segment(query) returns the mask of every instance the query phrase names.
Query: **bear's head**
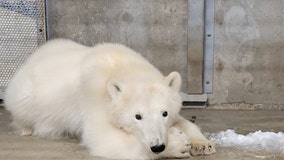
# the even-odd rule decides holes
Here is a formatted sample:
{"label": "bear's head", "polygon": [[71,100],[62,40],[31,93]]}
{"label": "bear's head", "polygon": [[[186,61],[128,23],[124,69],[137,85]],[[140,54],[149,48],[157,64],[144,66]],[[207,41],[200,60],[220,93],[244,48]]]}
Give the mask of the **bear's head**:
{"label": "bear's head", "polygon": [[126,83],[110,80],[107,84],[107,90],[110,98],[109,109],[109,113],[112,124],[118,128],[126,132],[135,136],[146,148],[149,152],[158,153],[164,151],[167,146],[167,141],[168,137],[167,132],[169,128],[173,123],[174,119],[178,116],[181,105],[181,99],[179,93],[181,82],[181,78],[180,74],[176,72],[172,72],[166,77],[157,81],[150,81],[143,79],[139,81],[128,82]]}

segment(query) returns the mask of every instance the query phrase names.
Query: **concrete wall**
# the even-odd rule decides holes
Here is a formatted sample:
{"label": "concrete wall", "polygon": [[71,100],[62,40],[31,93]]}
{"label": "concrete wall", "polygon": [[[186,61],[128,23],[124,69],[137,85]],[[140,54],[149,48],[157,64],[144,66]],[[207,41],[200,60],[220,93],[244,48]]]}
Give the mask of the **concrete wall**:
{"label": "concrete wall", "polygon": [[151,62],[157,67],[166,75],[172,71],[176,71],[180,72],[183,78],[183,90],[186,90],[187,82],[187,1],[185,0],[125,0],[63,0],[48,0],[47,8],[48,18],[48,38],[51,39],[60,37],[70,39],[86,45],[92,46],[98,43],[109,42],[122,43],[141,53]]}
{"label": "concrete wall", "polygon": [[257,107],[272,106],[280,107],[284,108],[284,20],[284,0],[215,0],[215,40],[214,63],[214,90],[213,94],[209,96],[209,103],[217,106],[231,104],[239,108],[251,106]]}
{"label": "concrete wall", "polygon": [[162,71],[165,75],[172,71],[180,71],[183,81],[182,91],[189,93],[202,93],[203,89],[203,33],[204,1],[194,0],[72,0],[47,0],[47,19],[48,39],[61,37],[71,39],[80,43],[91,46],[97,43],[106,42],[114,42],[124,44],[143,54],[146,58]]}
{"label": "concrete wall", "polygon": [[[204,56],[194,53],[202,50],[202,36],[191,26],[201,28],[200,23],[195,23],[201,20],[203,8],[201,1],[194,0],[100,0],[47,0],[49,38],[63,37],[72,39],[87,45],[92,45],[99,42],[117,42],[125,44],[140,52],[165,74],[173,70],[179,71],[183,78],[183,91],[189,91],[186,87],[198,85],[200,87],[190,87],[194,91],[202,90],[202,68],[200,59]],[[209,105],[219,108],[242,108],[255,107],[259,108],[273,106],[284,108],[284,10],[284,0],[215,0],[215,36],[213,93],[209,95]],[[191,69],[195,66],[201,70]],[[191,6],[196,5],[199,9]]]}

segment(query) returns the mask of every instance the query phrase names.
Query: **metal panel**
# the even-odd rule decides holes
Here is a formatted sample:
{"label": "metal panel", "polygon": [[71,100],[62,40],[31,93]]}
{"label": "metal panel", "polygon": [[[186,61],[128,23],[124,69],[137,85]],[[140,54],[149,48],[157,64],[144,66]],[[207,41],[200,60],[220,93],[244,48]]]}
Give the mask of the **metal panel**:
{"label": "metal panel", "polygon": [[72,0],[47,0],[48,23],[49,37],[51,39],[61,37],[71,39],[86,45],[92,45],[103,42],[118,42],[126,45],[141,53],[156,66],[166,75],[171,71],[175,70],[181,73],[183,80],[183,85],[182,90],[186,91],[187,77],[187,9],[187,0]]}
{"label": "metal panel", "polygon": [[0,3],[0,99],[4,98],[3,97],[4,91],[9,81],[15,72],[24,62],[31,53],[34,52],[37,46],[45,42],[45,0],[1,0]]}
{"label": "metal panel", "polygon": [[187,93],[199,94],[203,93],[203,53],[204,31],[204,0],[188,0],[188,34],[187,32],[188,40],[188,59],[187,57],[188,62],[188,66],[187,71],[188,69],[187,89]]}
{"label": "metal panel", "polygon": [[203,83],[204,87],[204,93],[212,93],[213,89],[213,65],[214,51],[213,53],[214,45],[214,0],[205,0],[205,25],[204,44],[204,75],[203,73],[204,77]]}

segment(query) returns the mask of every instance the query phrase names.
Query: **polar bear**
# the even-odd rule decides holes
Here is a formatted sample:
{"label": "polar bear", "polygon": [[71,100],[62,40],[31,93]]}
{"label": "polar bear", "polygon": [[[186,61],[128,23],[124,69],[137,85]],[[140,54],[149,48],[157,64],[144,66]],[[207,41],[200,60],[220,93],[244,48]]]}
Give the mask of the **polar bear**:
{"label": "polar bear", "polygon": [[31,135],[48,138],[59,138],[65,135],[77,135],[93,156],[118,159],[135,159],[182,158],[199,155],[211,154],[215,152],[215,144],[204,137],[196,125],[186,120],[179,115],[181,107],[181,98],[179,94],[181,83],[181,77],[179,73],[173,72],[166,77],[157,69],[138,53],[122,45],[107,43],[89,47],[81,45],[69,40],[59,39],[48,42],[37,50],[18,71],[11,80],[7,88],[4,101],[6,109],[10,112],[13,118],[13,124],[20,130],[22,135]]}

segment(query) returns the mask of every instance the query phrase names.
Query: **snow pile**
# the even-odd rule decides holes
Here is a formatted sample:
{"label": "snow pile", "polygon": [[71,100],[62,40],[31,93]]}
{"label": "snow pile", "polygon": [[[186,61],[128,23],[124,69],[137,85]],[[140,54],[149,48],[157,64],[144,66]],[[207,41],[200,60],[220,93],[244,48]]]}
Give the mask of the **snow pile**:
{"label": "snow pile", "polygon": [[210,139],[215,142],[215,143],[225,147],[234,147],[241,148],[249,150],[257,151],[261,150],[274,151],[278,151],[284,153],[284,133],[282,132],[274,133],[276,132],[267,132],[257,131],[246,135],[238,134],[233,130],[228,129],[230,130],[222,131],[218,133],[211,134]]}

